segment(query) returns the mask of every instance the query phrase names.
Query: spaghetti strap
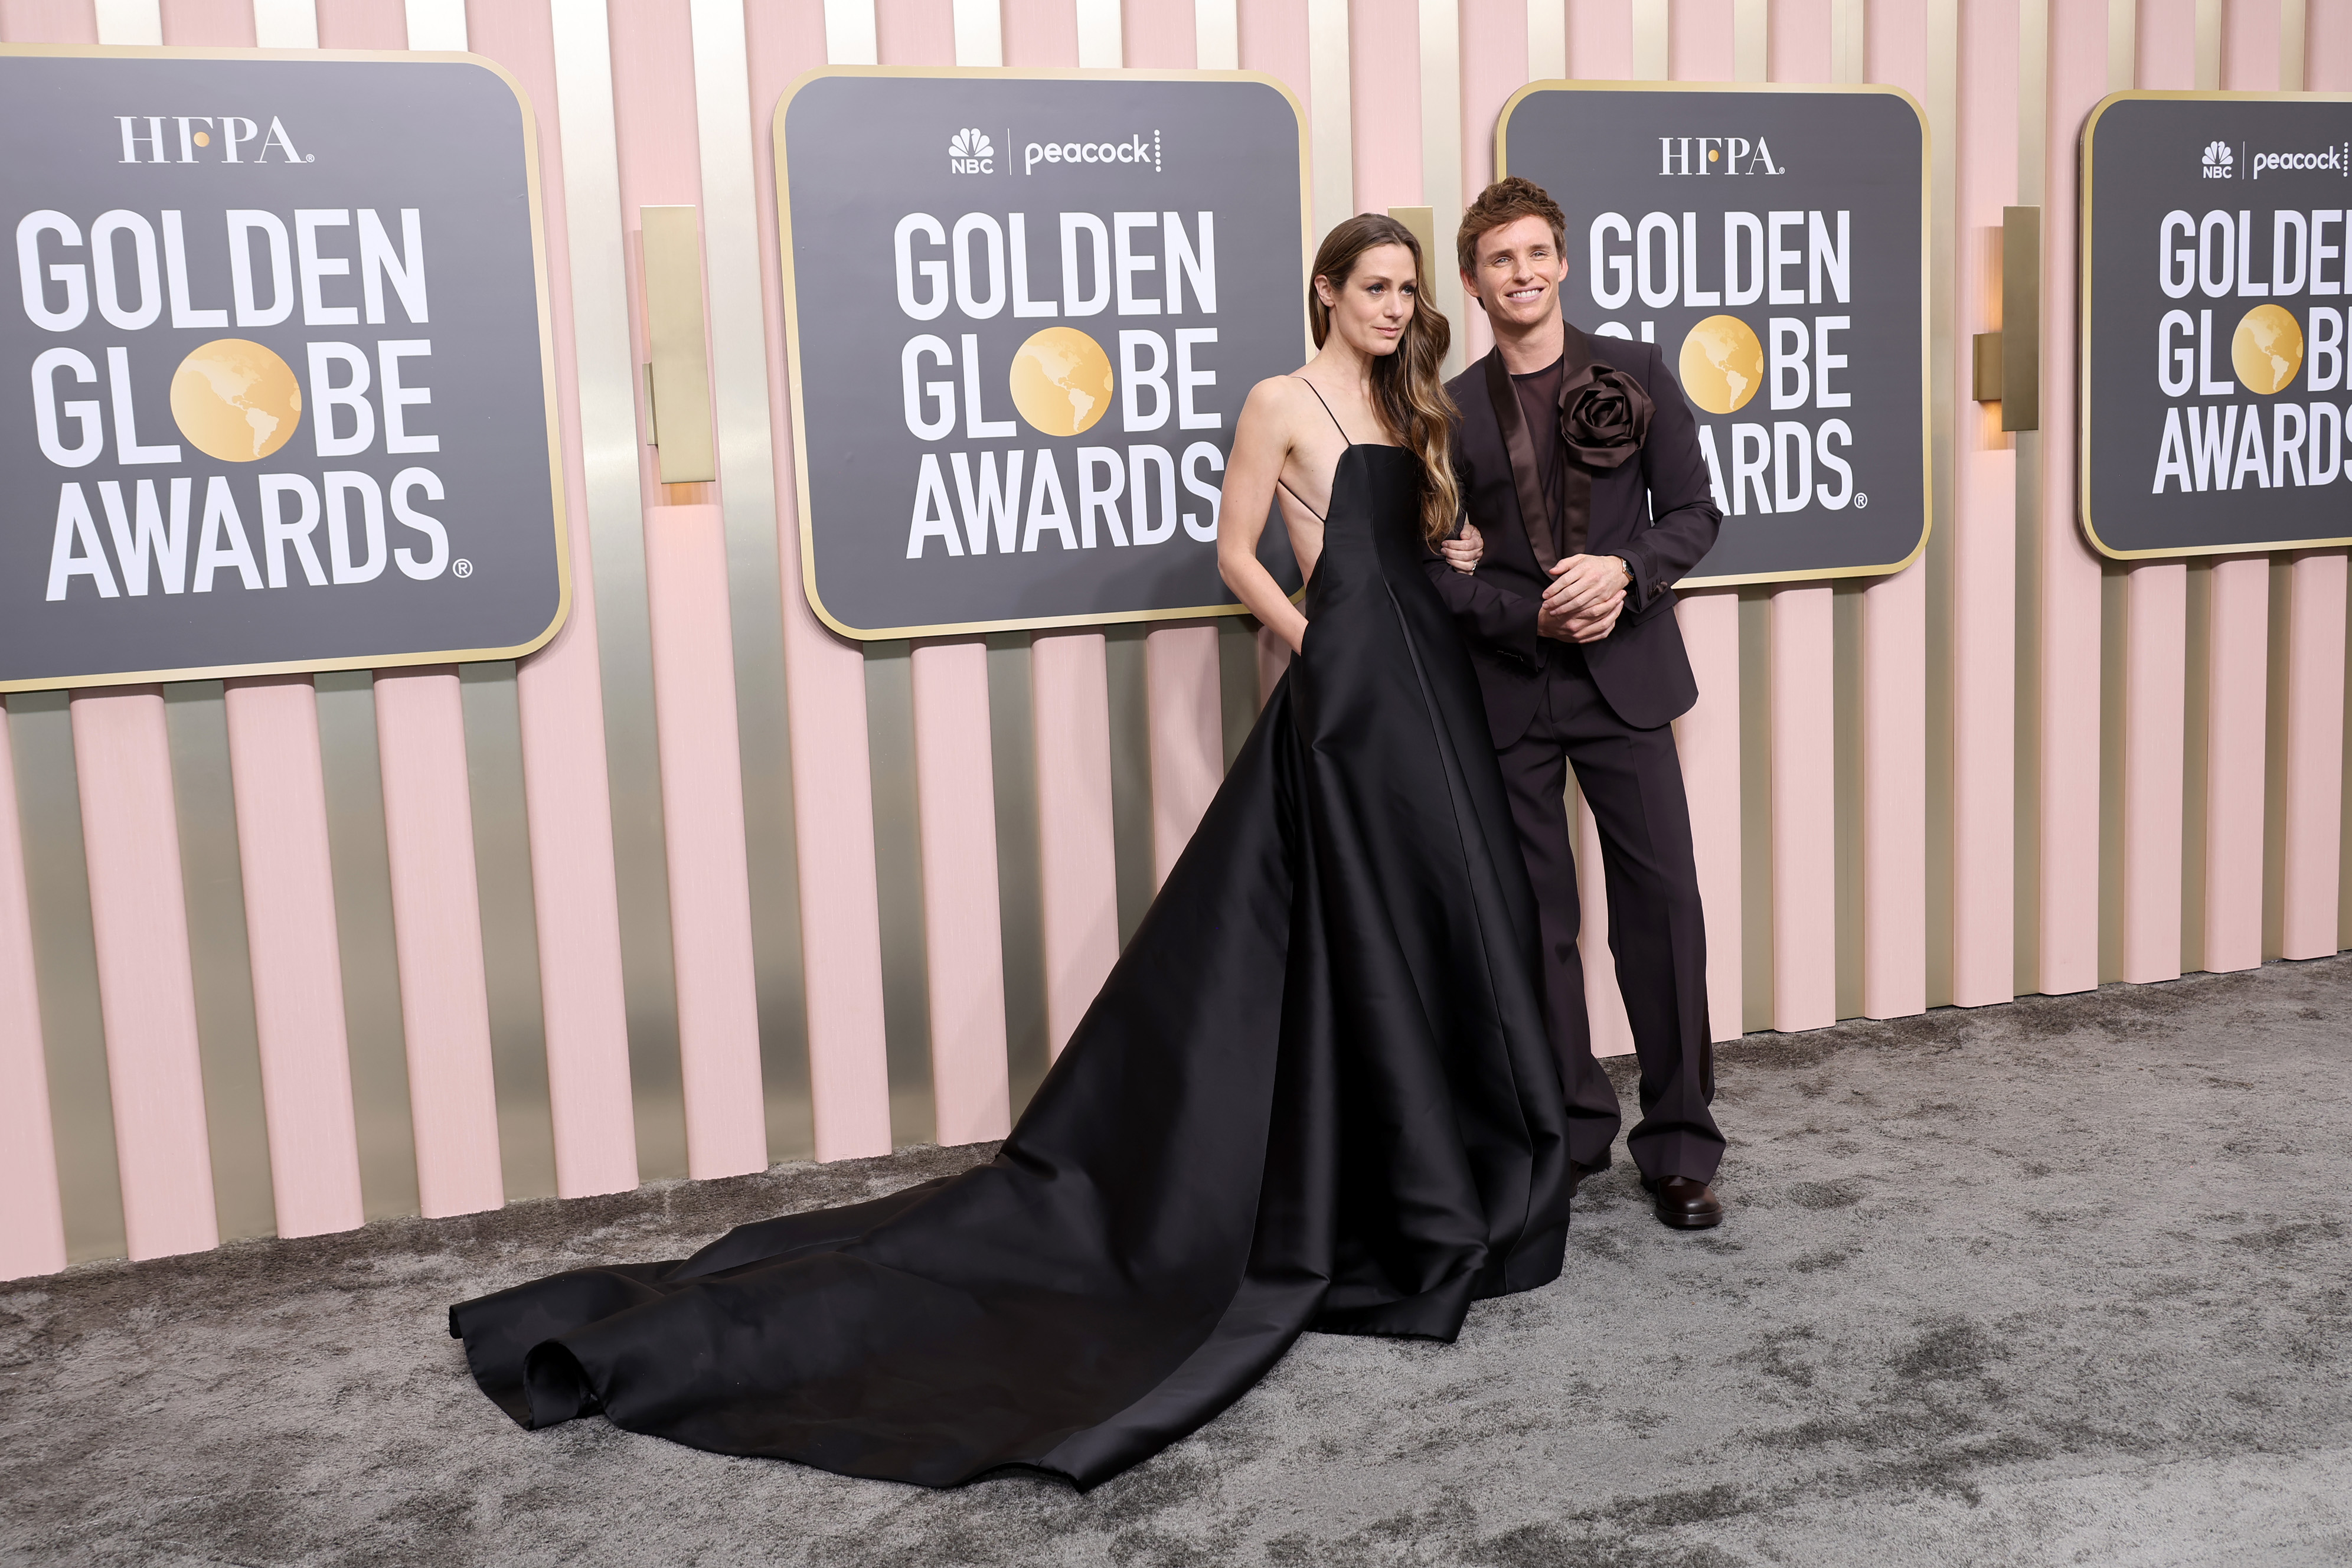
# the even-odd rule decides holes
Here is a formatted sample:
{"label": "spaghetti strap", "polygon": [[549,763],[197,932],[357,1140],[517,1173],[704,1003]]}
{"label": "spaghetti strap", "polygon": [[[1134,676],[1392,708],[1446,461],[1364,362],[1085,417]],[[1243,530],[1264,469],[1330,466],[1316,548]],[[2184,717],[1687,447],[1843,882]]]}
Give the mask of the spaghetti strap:
{"label": "spaghetti strap", "polygon": [[1290,378],[1301,380],[1302,384],[1307,384],[1341,435],[1344,441],[1352,446],[1352,439],[1331,410],[1328,403],[1315,387],[1311,382],[1302,375],[1294,375]]}
{"label": "spaghetti strap", "polygon": [[1277,486],[1290,496],[1320,522],[1328,523],[1328,519],[1324,513],[1318,512],[1306,502],[1300,495],[1277,476],[1276,482]]}

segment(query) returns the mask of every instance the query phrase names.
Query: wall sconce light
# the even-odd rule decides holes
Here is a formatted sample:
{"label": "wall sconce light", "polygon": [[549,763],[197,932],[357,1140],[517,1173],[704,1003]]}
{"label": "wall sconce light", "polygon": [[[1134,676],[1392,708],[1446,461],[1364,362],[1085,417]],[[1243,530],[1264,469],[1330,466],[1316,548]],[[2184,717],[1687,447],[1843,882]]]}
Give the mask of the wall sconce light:
{"label": "wall sconce light", "polygon": [[1973,341],[1972,397],[1979,402],[1999,402],[2001,408],[2000,428],[2005,431],[2039,430],[2041,221],[2039,207],[2004,207],[2001,233],[2000,331],[1977,334]]}
{"label": "wall sconce light", "polygon": [[716,479],[701,262],[697,209],[689,205],[641,207],[643,275],[650,359],[646,370],[651,438],[657,450],[659,482],[666,484],[710,481]]}

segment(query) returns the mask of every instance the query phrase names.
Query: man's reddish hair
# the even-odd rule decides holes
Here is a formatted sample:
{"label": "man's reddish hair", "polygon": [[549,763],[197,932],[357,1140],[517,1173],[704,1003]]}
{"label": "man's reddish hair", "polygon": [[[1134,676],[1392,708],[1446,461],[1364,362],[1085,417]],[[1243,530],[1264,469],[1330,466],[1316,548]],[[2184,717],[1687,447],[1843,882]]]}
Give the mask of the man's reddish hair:
{"label": "man's reddish hair", "polygon": [[1458,265],[1463,273],[1475,276],[1477,241],[1487,232],[1525,217],[1540,217],[1549,223],[1560,253],[1565,255],[1565,218],[1562,210],[1543,188],[1522,177],[1509,175],[1488,185],[1465,212],[1457,231],[1456,242]]}

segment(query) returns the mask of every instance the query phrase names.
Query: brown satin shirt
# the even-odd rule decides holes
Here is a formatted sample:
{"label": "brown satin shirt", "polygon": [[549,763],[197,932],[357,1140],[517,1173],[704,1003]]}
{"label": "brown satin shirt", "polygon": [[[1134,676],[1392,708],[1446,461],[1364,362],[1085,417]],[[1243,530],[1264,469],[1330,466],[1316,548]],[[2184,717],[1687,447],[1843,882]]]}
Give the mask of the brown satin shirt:
{"label": "brown satin shirt", "polygon": [[1559,529],[1564,503],[1561,477],[1559,396],[1564,376],[1565,353],[1547,369],[1511,378],[1536,455],[1538,482],[1548,514],[1546,522],[1555,555],[1565,552]]}

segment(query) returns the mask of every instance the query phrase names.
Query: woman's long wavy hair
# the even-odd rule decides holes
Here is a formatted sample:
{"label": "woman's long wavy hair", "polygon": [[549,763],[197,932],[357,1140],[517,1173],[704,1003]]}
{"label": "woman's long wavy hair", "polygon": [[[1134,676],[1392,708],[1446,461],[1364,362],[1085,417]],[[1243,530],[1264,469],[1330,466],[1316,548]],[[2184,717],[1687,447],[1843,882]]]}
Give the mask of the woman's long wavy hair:
{"label": "woman's long wavy hair", "polygon": [[1314,287],[1317,278],[1329,282],[1336,292],[1343,289],[1359,259],[1366,251],[1386,245],[1403,245],[1412,256],[1416,282],[1414,308],[1394,352],[1372,360],[1373,399],[1387,432],[1419,458],[1423,466],[1422,510],[1424,533],[1432,542],[1448,537],[1455,528],[1460,504],[1450,445],[1455,408],[1441,380],[1440,368],[1450,343],[1451,325],[1433,302],[1423,249],[1410,228],[1386,215],[1362,214],[1340,223],[1325,238],[1315,258],[1307,293],[1313,341],[1319,350],[1330,331],[1331,313]]}

